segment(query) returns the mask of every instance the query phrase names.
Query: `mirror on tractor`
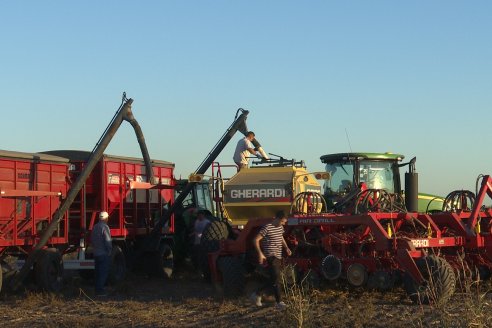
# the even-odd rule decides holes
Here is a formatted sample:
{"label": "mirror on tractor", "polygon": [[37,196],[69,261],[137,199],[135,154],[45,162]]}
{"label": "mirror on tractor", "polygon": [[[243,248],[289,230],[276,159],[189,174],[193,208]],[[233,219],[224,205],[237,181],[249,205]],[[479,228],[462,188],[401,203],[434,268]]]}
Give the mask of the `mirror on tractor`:
{"label": "mirror on tractor", "polygon": [[331,174],[328,172],[308,172],[310,173],[306,173],[295,176],[295,180],[302,178],[306,183],[309,179],[308,175],[309,176],[313,176],[318,180],[328,180],[331,178]]}
{"label": "mirror on tractor", "polygon": [[316,179],[321,180],[330,180],[331,178],[331,174],[328,172],[313,172],[312,174],[314,175]]}
{"label": "mirror on tractor", "polygon": [[204,176],[203,174],[190,174],[188,180],[190,182],[201,182],[203,180]]}

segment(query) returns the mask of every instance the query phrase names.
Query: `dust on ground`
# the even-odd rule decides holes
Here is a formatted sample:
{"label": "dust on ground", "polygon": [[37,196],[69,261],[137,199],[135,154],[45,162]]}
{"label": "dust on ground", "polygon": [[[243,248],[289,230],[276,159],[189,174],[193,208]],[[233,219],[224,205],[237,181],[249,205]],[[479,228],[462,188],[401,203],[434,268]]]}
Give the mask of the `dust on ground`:
{"label": "dust on ground", "polygon": [[[75,276],[70,277],[61,293],[49,294],[27,290],[13,294],[4,292],[0,297],[0,327],[205,327],[403,327],[487,327],[492,324],[492,294],[487,291],[492,290],[490,281],[475,292],[463,293],[458,291],[449,304],[438,306],[412,304],[400,287],[389,292],[367,291],[348,287],[344,284],[324,286],[321,290],[304,289],[302,297],[288,289],[285,298],[288,306],[286,311],[275,310],[273,298],[267,298],[261,308],[256,308],[246,296],[230,299],[219,296],[214,287],[188,266],[176,269],[173,279],[166,280],[130,274],[124,282],[110,289],[108,297],[98,298],[94,296],[92,283]],[[247,296],[254,289],[258,281],[249,281],[246,287]]]}

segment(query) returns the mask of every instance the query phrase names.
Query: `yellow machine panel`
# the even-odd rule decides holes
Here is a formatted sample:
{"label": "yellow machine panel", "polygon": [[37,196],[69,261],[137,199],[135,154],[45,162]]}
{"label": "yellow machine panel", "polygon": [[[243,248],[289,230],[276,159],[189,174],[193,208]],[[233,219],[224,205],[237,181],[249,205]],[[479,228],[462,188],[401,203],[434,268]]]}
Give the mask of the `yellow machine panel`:
{"label": "yellow machine panel", "polygon": [[277,211],[282,210],[289,214],[295,196],[302,192],[321,192],[321,187],[313,175],[307,172],[304,167],[288,166],[272,166],[260,167],[244,168],[224,184],[223,197],[225,214],[233,225],[244,225],[248,220],[258,218],[273,217]]}

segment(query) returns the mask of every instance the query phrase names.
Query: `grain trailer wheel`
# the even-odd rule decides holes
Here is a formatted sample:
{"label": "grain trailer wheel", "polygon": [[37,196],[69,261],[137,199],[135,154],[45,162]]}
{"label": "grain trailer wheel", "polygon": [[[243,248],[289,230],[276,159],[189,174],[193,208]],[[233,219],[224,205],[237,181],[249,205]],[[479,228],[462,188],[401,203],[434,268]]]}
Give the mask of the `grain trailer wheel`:
{"label": "grain trailer wheel", "polygon": [[63,264],[62,257],[59,251],[55,249],[46,249],[38,251],[41,253],[38,261],[35,266],[35,279],[38,287],[45,291],[52,292],[59,292],[63,285]]}
{"label": "grain trailer wheel", "polygon": [[224,296],[238,296],[242,294],[244,290],[245,282],[245,276],[243,264],[240,258],[231,256],[225,256],[217,258],[217,265],[218,269],[222,275],[223,283],[223,290]]}
{"label": "grain trailer wheel", "polygon": [[201,238],[199,250],[200,254],[197,259],[198,261],[198,265],[203,275],[206,280],[210,280],[210,270],[208,260],[208,253],[214,252],[219,250],[220,245],[220,241],[227,239],[229,234],[228,227],[227,223],[219,220],[215,220],[210,223],[205,229],[203,233]]}
{"label": "grain trailer wheel", "polygon": [[446,302],[451,297],[455,290],[456,278],[453,270],[449,263],[443,258],[433,255],[417,259],[416,262],[418,268],[424,278],[424,282],[419,284],[407,273],[405,274],[404,281],[404,287],[411,300],[415,303],[419,304],[442,303]]}
{"label": "grain trailer wheel", "polygon": [[113,245],[112,251],[110,256],[111,260],[110,261],[110,266],[108,278],[108,283],[113,285],[123,281],[126,275],[126,260],[125,255],[121,248],[117,245]]}

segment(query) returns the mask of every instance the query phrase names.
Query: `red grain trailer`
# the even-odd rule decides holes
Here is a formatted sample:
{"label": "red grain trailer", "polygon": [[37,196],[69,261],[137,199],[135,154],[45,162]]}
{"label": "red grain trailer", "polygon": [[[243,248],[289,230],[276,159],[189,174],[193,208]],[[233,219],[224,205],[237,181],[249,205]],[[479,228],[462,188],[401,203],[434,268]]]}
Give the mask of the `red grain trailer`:
{"label": "red grain trailer", "polygon": [[[110,273],[109,280],[114,282],[120,280],[124,277],[126,264],[135,264],[139,259],[133,257],[141,247],[159,219],[164,215],[168,206],[174,202],[174,194],[173,189],[175,182],[173,175],[174,164],[166,161],[156,160],[151,160],[152,167],[156,184],[150,185],[147,178],[145,163],[142,159],[137,158],[109,155],[103,155],[92,172],[69,210],[69,240],[71,245],[78,250],[76,259],[71,253],[65,256],[64,264],[66,269],[93,269],[89,237],[91,229],[97,221],[97,214],[101,211],[107,211],[109,215],[108,224],[110,228],[113,241],[112,268]],[[170,277],[173,268],[172,237],[174,230],[174,218],[161,230],[161,240],[158,254],[152,254],[152,258],[145,256],[145,265],[160,274]],[[69,150],[58,150],[44,153],[68,158],[70,162],[70,180],[75,180],[90,156],[90,152]],[[81,271],[82,276],[91,273]]]}
{"label": "red grain trailer", "polygon": [[[2,284],[2,271],[8,276],[14,272],[17,267],[17,263],[22,262],[33,249],[43,231],[50,222],[54,213],[58,208],[69,187],[68,174],[69,166],[68,159],[46,154],[28,153],[0,150],[0,291]],[[35,279],[37,284],[44,289],[51,290],[54,285],[59,285],[58,274],[62,270],[60,253],[57,249],[63,249],[68,243],[68,217],[66,212],[48,241],[46,248],[39,251],[43,253],[34,266]]]}

